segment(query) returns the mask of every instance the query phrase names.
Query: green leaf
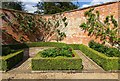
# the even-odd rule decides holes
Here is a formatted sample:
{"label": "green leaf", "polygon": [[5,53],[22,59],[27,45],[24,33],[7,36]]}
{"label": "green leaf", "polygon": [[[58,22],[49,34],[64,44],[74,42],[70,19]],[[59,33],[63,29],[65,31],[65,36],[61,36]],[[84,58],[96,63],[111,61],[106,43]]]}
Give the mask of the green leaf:
{"label": "green leaf", "polygon": [[64,23],[65,27],[69,24],[67,22]]}
{"label": "green leaf", "polygon": [[65,22],[67,18],[65,17],[61,20],[63,20],[63,22]]}

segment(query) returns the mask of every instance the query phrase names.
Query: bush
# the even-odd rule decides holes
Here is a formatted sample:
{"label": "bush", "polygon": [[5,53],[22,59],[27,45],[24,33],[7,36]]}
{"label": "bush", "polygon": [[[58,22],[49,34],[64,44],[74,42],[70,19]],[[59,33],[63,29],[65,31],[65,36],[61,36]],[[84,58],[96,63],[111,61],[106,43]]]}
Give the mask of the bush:
{"label": "bush", "polygon": [[51,42],[33,42],[31,43],[30,43],[25,44],[29,47],[61,47],[66,45],[68,44],[63,43]]}
{"label": "bush", "polygon": [[7,47],[2,47],[2,55],[0,55],[1,56],[5,56],[11,53],[13,53],[17,51],[13,49],[12,50],[9,46]]}
{"label": "bush", "polygon": [[102,44],[97,43],[92,40],[92,41],[89,42],[89,47],[97,51],[105,54],[110,57],[119,57],[120,55],[120,51],[116,48],[110,48],[106,46],[105,46]]}
{"label": "bush", "polygon": [[11,49],[17,50],[20,49],[29,48],[27,44],[25,43],[21,44],[14,44],[6,45],[2,45],[2,48],[9,47]]}
{"label": "bush", "polygon": [[67,44],[70,46],[75,50],[79,50],[79,44]]}
{"label": "bush", "polygon": [[2,47],[9,47],[11,49],[16,49],[14,50],[19,49],[20,49],[32,47],[60,47],[68,45],[70,46],[75,50],[79,50],[79,44],[68,44],[55,42],[30,42],[32,43],[28,43],[16,44],[6,45],[2,45]]}
{"label": "bush", "polygon": [[2,47],[10,47],[12,49],[16,49],[14,50],[19,49],[20,49],[32,47],[61,47],[66,45],[68,45],[64,43],[50,42],[33,42],[29,43],[17,44],[6,45],[2,45]]}
{"label": "bush", "polygon": [[4,56],[10,54],[11,50],[9,47],[6,47],[2,48],[2,55],[0,56]]}
{"label": "bush", "polygon": [[80,57],[78,56],[80,55],[75,54],[75,57],[64,57],[60,56],[53,58],[54,57],[43,58],[39,55],[41,54],[37,54],[32,60],[32,69],[33,71],[48,70],[77,70],[81,71],[83,67],[82,65],[82,61]]}
{"label": "bush", "polygon": [[120,59],[117,57],[108,57],[104,54],[96,51],[86,46],[81,44],[79,47],[81,51],[95,62],[105,70],[118,70],[119,69],[120,71]]}
{"label": "bush", "polygon": [[20,50],[16,52],[8,55],[6,56],[1,56],[0,59],[0,70],[6,71],[10,69],[17,64],[23,59],[23,50]]}
{"label": "bush", "polygon": [[57,48],[47,49],[41,52],[38,53],[41,54],[42,57],[54,57],[61,56],[72,57],[73,52],[72,54],[72,48],[68,46],[65,46]]}

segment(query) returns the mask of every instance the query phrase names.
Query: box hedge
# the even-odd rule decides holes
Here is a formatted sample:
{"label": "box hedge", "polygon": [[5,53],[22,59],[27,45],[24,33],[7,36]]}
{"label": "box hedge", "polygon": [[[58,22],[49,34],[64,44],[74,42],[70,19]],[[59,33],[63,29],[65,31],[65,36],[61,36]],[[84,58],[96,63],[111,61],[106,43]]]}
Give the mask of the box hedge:
{"label": "box hedge", "polygon": [[118,48],[108,47],[103,44],[101,44],[93,41],[93,40],[89,42],[89,47],[93,49],[106,55],[109,57],[120,57],[120,50],[116,49]]}
{"label": "box hedge", "polygon": [[0,70],[5,71],[9,70],[10,69],[20,62],[23,58],[23,54],[24,56],[23,51],[24,50],[20,50],[14,53],[12,53],[6,56],[0,56]]}
{"label": "box hedge", "polygon": [[79,44],[66,44],[70,46],[75,50],[79,50]]}
{"label": "box hedge", "polygon": [[81,71],[83,67],[82,64],[82,59],[76,54],[75,53],[75,57],[64,57],[60,56],[53,58],[54,57],[43,58],[39,55],[41,54],[37,54],[32,60],[32,69],[33,71],[37,71],[52,70],[74,70]]}
{"label": "box hedge", "polygon": [[20,49],[32,47],[59,47],[67,45],[68,44],[63,43],[53,42],[30,42],[32,43],[28,43],[16,44],[6,45],[2,45],[2,48],[8,47],[12,49]]}
{"label": "box hedge", "polygon": [[79,44],[68,44],[56,42],[32,42],[30,43],[15,44],[7,45],[2,45],[2,48],[8,47],[12,49],[20,49],[32,47],[59,47],[67,45],[71,46],[74,50],[79,50]]}
{"label": "box hedge", "polygon": [[117,57],[109,57],[104,54],[103,54],[92,49],[86,46],[81,44],[79,47],[79,48],[84,54],[90,58],[100,66],[105,70],[118,70],[119,69],[120,71],[120,59]]}

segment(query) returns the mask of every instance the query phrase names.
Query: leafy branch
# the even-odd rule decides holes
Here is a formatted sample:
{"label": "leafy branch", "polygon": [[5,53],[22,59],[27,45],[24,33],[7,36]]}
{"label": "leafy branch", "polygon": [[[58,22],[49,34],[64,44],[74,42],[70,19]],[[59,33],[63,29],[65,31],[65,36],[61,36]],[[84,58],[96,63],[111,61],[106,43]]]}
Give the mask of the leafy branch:
{"label": "leafy branch", "polygon": [[110,15],[106,16],[105,20],[104,21],[103,23],[100,19],[100,15],[99,11],[94,11],[94,8],[91,8],[91,9],[85,12],[84,15],[86,18],[87,22],[82,23],[80,26],[83,30],[88,31],[88,35],[95,35],[97,39],[98,36],[99,38],[100,36],[100,38],[103,42],[103,43],[107,42],[111,44],[113,46],[117,44],[120,45],[119,42],[120,44],[120,38],[118,38],[118,24],[113,15]]}

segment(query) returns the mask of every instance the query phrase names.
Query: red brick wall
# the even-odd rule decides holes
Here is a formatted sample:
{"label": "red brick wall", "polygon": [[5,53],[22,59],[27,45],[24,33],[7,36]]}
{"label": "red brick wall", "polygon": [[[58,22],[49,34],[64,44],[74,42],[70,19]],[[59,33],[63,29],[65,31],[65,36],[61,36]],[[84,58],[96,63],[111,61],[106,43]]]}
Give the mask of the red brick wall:
{"label": "red brick wall", "polygon": [[[90,40],[95,40],[99,42],[101,41],[99,39],[95,39],[95,36],[88,36],[86,31],[85,33],[80,27],[79,29],[80,24],[86,21],[84,16],[84,12],[90,9],[91,7],[87,8],[85,8],[76,10],[68,11],[70,12],[66,12],[62,13],[67,17],[68,26],[65,28],[64,32],[66,33],[67,37],[62,41],[61,42],[69,43],[80,44],[82,43],[83,44],[87,45]],[[118,4],[120,4],[120,2],[112,2],[114,3],[109,3],[101,5],[95,6],[94,6],[96,11],[97,9],[100,13],[100,19],[103,20],[104,20],[107,15],[114,15],[115,19],[118,21]],[[16,34],[14,32],[13,33],[9,27],[5,29],[10,33],[10,31],[12,35],[13,34],[12,36],[15,36],[15,38],[18,38]],[[52,16],[50,15],[44,15],[44,17],[48,18]],[[3,10],[5,12],[9,14],[10,14],[11,11]],[[24,13],[22,14],[26,14],[28,13]],[[5,22],[2,23],[5,24]],[[27,14],[30,15],[32,14]],[[14,13],[16,13],[15,11]]]}
{"label": "red brick wall", "polygon": [[[99,38],[97,39],[95,39],[95,36],[88,36],[86,31],[85,33],[80,27],[79,29],[80,24],[86,21],[84,16],[84,12],[90,9],[91,8],[85,8],[87,9],[82,9],[76,10],[69,12],[62,13],[67,17],[68,25],[65,31],[67,35],[67,37],[61,42],[69,43],[82,44],[80,43],[87,45],[90,40],[95,40],[99,42],[100,42]],[[106,16],[110,15],[114,15],[115,18],[118,22],[118,3],[113,3],[111,4],[107,4],[103,5],[99,6],[101,5],[95,7],[95,12],[97,9],[100,13],[100,20],[104,20]]]}

